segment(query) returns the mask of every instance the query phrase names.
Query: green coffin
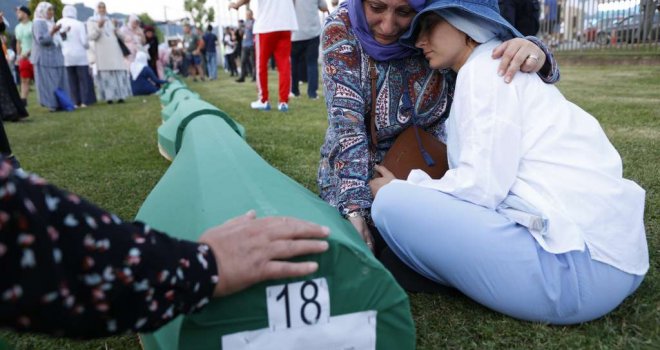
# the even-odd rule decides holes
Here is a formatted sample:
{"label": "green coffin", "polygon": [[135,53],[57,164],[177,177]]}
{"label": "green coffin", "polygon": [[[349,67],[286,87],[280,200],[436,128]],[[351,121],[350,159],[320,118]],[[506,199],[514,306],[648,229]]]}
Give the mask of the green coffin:
{"label": "green coffin", "polygon": [[[162,155],[166,158],[172,160],[179,150],[183,137],[183,133],[189,122],[202,115],[217,117],[231,127],[234,132],[238,134],[241,138],[245,139],[245,130],[243,126],[236,122],[225,113],[209,103],[198,99],[189,99],[176,102],[177,108],[169,118],[158,129],[158,139],[159,149]],[[224,137],[220,134],[204,134],[199,136],[195,135],[194,137]],[[167,108],[174,104],[174,102],[166,106]]]}
{"label": "green coffin", "polygon": [[[238,339],[246,344],[257,344],[260,339],[278,339],[261,348],[272,349],[296,348],[284,344],[288,341],[303,349],[346,348],[339,344],[346,338],[374,333],[373,345],[351,347],[355,349],[414,349],[415,333],[407,295],[397,284],[391,275],[372,255],[349,223],[316,195],[274,168],[261,158],[221,116],[205,114],[179,119],[176,114],[166,123],[181,123],[167,128],[170,134],[175,127],[180,133],[173,163],[145,201],[136,218],[158,229],[184,239],[195,240],[207,229],[255,208],[259,216],[292,216],[330,227],[329,249],[325,254],[304,258],[319,262],[319,271],[312,276],[299,279],[268,281],[229,297],[214,300],[198,314],[181,316],[154,333],[140,335],[144,349],[221,349],[225,343]],[[289,316],[307,320],[314,317],[317,307],[307,299],[322,294],[315,281],[327,288],[328,304],[318,303],[317,323],[290,325]],[[299,310],[289,305],[288,288],[298,286],[303,303]],[[225,350],[251,348],[234,345],[225,346]],[[354,321],[364,314],[371,315],[368,321]],[[330,315],[318,322],[322,309]],[[286,291],[287,304],[279,304]],[[296,295],[292,292],[291,305],[295,305]],[[282,323],[283,310],[286,310],[286,324]],[[298,341],[298,337],[313,338]],[[274,292],[281,291],[276,300]],[[356,322],[354,327],[349,319]]]}
{"label": "green coffin", "polygon": [[160,99],[161,105],[165,106],[169,104],[176,96],[176,95],[185,91],[190,92],[199,98],[199,96],[197,93],[193,92],[186,87],[186,85],[179,81],[174,81],[165,86],[161,88]]}
{"label": "green coffin", "polygon": [[185,90],[177,90],[177,93],[172,99],[161,111],[161,117],[164,122],[168,120],[171,116],[178,108],[180,102],[190,99],[199,99],[199,95],[196,93],[189,90]]}

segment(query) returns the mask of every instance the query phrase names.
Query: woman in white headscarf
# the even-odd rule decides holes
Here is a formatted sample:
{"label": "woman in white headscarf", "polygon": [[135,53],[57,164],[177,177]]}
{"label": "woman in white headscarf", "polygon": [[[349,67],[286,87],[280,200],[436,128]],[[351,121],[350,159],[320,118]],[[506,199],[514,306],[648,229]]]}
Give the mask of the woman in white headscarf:
{"label": "woman in white headscarf", "polygon": [[159,90],[160,86],[167,82],[164,80],[160,80],[153,70],[148,64],[149,56],[144,51],[137,51],[135,60],[131,64],[130,68],[132,92],[134,96],[143,95],[149,95],[154,93]]}
{"label": "woman in white headscarf", "polygon": [[120,28],[120,32],[123,37],[123,41],[128,49],[130,50],[130,54],[125,58],[129,63],[134,61],[136,56],[136,52],[145,50],[144,45],[146,42],[146,38],[143,30],[140,26],[140,20],[136,15],[132,14],[128,18],[128,20],[126,24]]}
{"label": "woman in white headscarf", "polygon": [[105,3],[99,1],[94,16],[89,19],[87,23],[87,31],[90,44],[90,48],[93,52],[94,61],[96,73],[95,77],[96,81],[97,91],[99,99],[104,100],[111,104],[114,101],[121,103],[128,97],[132,95],[130,81],[130,76],[128,72],[128,65],[125,61],[118,40],[124,39],[122,35],[116,28],[115,24],[107,15]]}
{"label": "woman in white headscarf", "polygon": [[89,65],[86,51],[89,47],[86,31],[83,23],[77,20],[77,11],[75,7],[71,5],[66,5],[62,10],[63,18],[56,23],[61,26],[60,32],[62,37],[62,52],[67,73],[69,85],[69,93],[74,103],[78,107],[84,107],[96,102],[96,98],[94,90],[93,81],[89,69]]}
{"label": "woman in white headscarf", "polygon": [[69,89],[64,64],[64,59],[61,50],[62,39],[59,33],[60,25],[56,25],[54,21],[54,10],[52,4],[45,2],[40,2],[35,9],[33,25],[33,35],[34,45],[30,59],[34,66],[35,70],[35,80],[40,104],[51,111],[55,111],[59,109],[58,101],[55,95],[55,91],[59,88],[68,93]]}

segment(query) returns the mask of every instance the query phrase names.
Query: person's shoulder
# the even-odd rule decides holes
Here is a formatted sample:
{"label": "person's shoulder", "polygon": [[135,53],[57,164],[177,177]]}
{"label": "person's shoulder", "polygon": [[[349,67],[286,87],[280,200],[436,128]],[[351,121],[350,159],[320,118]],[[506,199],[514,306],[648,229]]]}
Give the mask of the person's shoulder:
{"label": "person's shoulder", "polygon": [[337,41],[344,41],[353,37],[352,33],[351,24],[347,9],[344,7],[340,7],[327,17],[323,30],[323,35],[324,41],[336,42]]}
{"label": "person's shoulder", "polygon": [[332,25],[338,25],[348,27],[350,27],[350,18],[346,7],[340,6],[335,11],[328,15],[325,21],[325,26]]}
{"label": "person's shoulder", "polygon": [[533,82],[537,74],[522,73],[518,71],[510,83],[506,83],[503,77],[497,73],[502,58],[494,59],[492,56],[492,51],[499,43],[490,42],[482,45],[476,49],[461,69],[457,77],[457,84],[468,84],[472,85],[478,89],[485,91],[494,87],[502,87],[516,90],[523,89]]}
{"label": "person's shoulder", "polygon": [[473,52],[460,70],[459,75],[471,75],[484,78],[485,79],[494,77],[501,78],[497,74],[498,66],[499,68],[500,59],[494,59],[492,56],[492,51],[499,43],[489,42],[478,46]]}

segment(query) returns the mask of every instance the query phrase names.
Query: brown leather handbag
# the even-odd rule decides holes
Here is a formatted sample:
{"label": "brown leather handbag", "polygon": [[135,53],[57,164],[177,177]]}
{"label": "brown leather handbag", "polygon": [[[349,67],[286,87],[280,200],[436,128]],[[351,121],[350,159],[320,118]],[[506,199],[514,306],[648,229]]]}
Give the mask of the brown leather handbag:
{"label": "brown leather handbag", "polygon": [[[415,169],[421,169],[434,179],[438,179],[442,177],[448,169],[447,153],[446,146],[430,133],[417,126],[414,122],[413,117],[413,123],[400,134],[396,138],[390,149],[387,151],[381,164],[386,168],[392,172],[397,179],[406,179],[411,171]],[[369,68],[371,83],[372,103],[370,117],[370,135],[372,146],[372,151],[376,151],[377,142],[375,114],[376,108],[376,87],[377,71],[371,58],[369,61]]]}

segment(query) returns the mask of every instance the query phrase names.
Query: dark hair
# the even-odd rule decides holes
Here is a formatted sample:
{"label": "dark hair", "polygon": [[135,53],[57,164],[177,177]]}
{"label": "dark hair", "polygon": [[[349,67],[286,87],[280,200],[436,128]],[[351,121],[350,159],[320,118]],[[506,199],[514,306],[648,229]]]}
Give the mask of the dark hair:
{"label": "dark hair", "polygon": [[213,30],[213,27],[210,23],[207,27],[207,31],[209,31],[209,32]]}
{"label": "dark hair", "polygon": [[17,8],[19,9],[18,10],[24,13],[28,16],[31,16],[31,12],[29,8],[25,6],[21,6]]}

